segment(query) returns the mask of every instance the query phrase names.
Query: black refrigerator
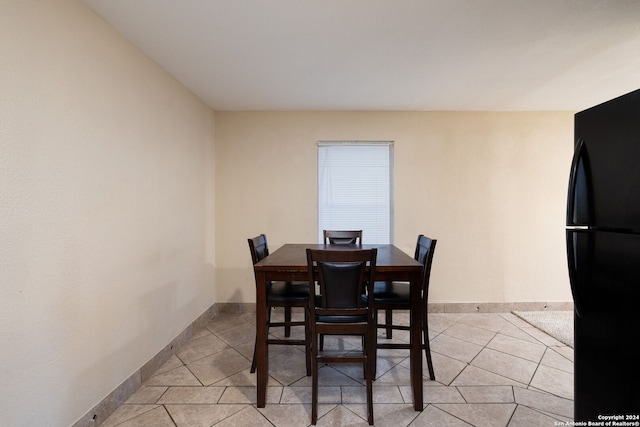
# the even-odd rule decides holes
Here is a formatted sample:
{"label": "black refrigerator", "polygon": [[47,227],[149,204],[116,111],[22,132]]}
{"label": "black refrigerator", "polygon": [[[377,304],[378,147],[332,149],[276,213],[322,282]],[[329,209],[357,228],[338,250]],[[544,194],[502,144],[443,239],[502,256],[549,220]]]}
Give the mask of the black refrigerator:
{"label": "black refrigerator", "polygon": [[601,421],[603,416],[618,415],[636,421],[635,415],[640,414],[640,89],[575,114],[575,151],[570,174],[567,210],[567,228],[566,233],[569,273],[575,309],[574,398],[575,421]]}

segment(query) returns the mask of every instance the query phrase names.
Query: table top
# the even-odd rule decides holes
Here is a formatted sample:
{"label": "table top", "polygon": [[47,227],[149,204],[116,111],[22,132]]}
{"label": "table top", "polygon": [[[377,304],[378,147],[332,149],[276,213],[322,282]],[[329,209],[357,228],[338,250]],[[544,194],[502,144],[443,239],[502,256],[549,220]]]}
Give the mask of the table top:
{"label": "table top", "polygon": [[400,269],[404,271],[411,270],[422,270],[423,265],[407,254],[395,246],[390,244],[337,245],[319,244],[286,244],[281,247],[259,262],[254,266],[256,271],[266,271],[274,269],[301,270],[306,271],[307,267],[306,249],[345,250],[370,249],[377,248],[376,269],[379,271]]}

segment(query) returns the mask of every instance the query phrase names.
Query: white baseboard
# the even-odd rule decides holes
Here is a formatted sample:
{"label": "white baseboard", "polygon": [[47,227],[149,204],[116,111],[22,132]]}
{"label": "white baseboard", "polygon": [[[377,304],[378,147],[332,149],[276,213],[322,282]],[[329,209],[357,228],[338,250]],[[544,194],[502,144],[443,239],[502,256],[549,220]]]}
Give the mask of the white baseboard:
{"label": "white baseboard", "polygon": [[573,302],[504,302],[456,303],[450,302],[440,303],[436,302],[432,303],[428,303],[428,311],[435,313],[508,313],[512,311],[573,311]]}

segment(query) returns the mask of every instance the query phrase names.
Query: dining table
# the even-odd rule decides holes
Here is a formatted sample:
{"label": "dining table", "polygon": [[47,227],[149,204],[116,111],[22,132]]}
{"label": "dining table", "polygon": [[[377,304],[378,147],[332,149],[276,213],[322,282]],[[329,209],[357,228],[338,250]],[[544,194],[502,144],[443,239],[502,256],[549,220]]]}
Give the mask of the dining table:
{"label": "dining table", "polygon": [[422,315],[421,292],[423,265],[394,245],[388,244],[329,245],[324,244],[285,244],[254,265],[256,284],[256,348],[257,402],[259,408],[265,407],[268,378],[268,332],[265,320],[267,316],[267,283],[271,281],[308,281],[307,249],[348,250],[377,248],[375,275],[375,281],[404,281],[410,283],[410,374],[414,408],[417,412],[423,409],[422,343],[421,330]]}

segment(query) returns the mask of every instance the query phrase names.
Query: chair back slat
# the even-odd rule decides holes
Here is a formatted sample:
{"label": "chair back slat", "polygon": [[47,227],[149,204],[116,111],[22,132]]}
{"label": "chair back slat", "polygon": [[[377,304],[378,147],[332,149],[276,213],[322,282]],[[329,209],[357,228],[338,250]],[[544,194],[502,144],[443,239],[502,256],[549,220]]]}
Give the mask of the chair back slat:
{"label": "chair back slat", "polygon": [[323,230],[324,240],[325,244],[362,244],[362,230]]}

